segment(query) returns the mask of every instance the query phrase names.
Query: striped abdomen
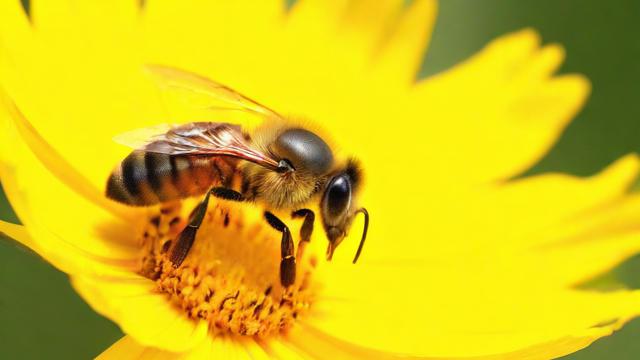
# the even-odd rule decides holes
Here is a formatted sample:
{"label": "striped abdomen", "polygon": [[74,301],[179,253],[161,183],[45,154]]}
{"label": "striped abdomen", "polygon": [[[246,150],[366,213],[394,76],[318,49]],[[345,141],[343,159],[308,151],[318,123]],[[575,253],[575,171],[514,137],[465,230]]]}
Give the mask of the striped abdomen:
{"label": "striped abdomen", "polygon": [[232,180],[237,160],[218,156],[186,155],[172,155],[147,152],[139,150],[133,152],[123,160],[119,167],[113,171],[108,180],[106,193],[109,198],[128,205],[145,206],[152,205],[162,202],[184,198],[203,194],[211,187],[218,184],[224,186]]}

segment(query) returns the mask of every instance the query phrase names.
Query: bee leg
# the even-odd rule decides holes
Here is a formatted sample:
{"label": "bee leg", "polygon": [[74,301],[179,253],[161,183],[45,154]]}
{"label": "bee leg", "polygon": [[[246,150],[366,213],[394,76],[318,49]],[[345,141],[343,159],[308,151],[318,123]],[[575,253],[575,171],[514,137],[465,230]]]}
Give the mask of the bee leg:
{"label": "bee leg", "polygon": [[231,189],[216,187],[208,191],[203,200],[195,207],[190,216],[188,225],[181,231],[175,244],[172,248],[170,254],[170,260],[176,268],[180,266],[186,257],[194,242],[198,230],[201,225],[207,210],[210,196],[212,195],[217,198],[234,201],[244,201],[244,197],[239,193]]}
{"label": "bee leg", "polygon": [[179,267],[186,257],[193,244],[197,232],[206,214],[210,196],[210,192],[207,192],[204,198],[192,211],[187,225],[180,233],[170,252],[169,258],[175,268]]}
{"label": "bee leg", "polygon": [[244,196],[240,193],[232,189],[230,189],[222,187],[215,187],[210,190],[210,192],[214,197],[226,200],[241,202],[245,200]]}
{"label": "bee leg", "polygon": [[304,217],[304,220],[300,230],[300,239],[298,244],[298,248],[296,257],[301,260],[306,246],[310,241],[310,239],[313,232],[315,216],[314,211],[305,208],[297,210],[292,213],[292,218],[297,218]]}
{"label": "bee leg", "polygon": [[296,274],[296,260],[294,254],[294,245],[289,228],[277,217],[269,211],[265,211],[264,216],[271,227],[282,233],[281,248],[280,280],[283,287],[288,287],[295,282]]}

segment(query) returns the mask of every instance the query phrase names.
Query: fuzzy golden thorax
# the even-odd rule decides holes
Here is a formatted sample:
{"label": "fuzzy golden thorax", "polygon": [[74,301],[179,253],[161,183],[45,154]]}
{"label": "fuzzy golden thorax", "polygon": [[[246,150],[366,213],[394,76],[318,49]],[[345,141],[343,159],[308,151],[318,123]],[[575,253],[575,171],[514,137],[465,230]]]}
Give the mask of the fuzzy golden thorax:
{"label": "fuzzy golden thorax", "polygon": [[274,209],[293,209],[302,207],[318,194],[324,183],[326,183],[326,176],[318,177],[303,169],[285,173],[278,173],[257,165],[250,163],[246,163],[242,169],[244,176],[245,185],[243,191],[247,197],[254,200],[263,202],[268,207]]}
{"label": "fuzzy golden thorax", "polygon": [[[242,193],[249,199],[261,202],[271,209],[296,209],[304,206],[320,193],[326,184],[330,172],[334,164],[333,152],[327,143],[325,134],[316,135],[316,131],[306,130],[314,126],[283,118],[267,120],[251,134],[252,146],[275,159],[288,161],[296,171],[278,173],[252,163],[245,162],[241,167],[243,175],[243,184]],[[300,158],[299,147],[292,151],[282,136],[292,131],[304,133],[302,138],[296,138],[297,144],[304,143],[311,151],[304,153]]]}

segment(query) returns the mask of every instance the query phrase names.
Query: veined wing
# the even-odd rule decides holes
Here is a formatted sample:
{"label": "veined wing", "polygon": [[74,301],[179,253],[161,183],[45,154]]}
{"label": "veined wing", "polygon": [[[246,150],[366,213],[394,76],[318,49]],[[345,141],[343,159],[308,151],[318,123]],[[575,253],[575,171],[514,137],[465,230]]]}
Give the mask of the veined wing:
{"label": "veined wing", "polygon": [[[275,111],[246,96],[239,93],[227,86],[200,75],[180,69],[162,65],[148,65],[145,67],[163,89],[173,90],[183,94],[182,98],[185,98],[184,94],[192,98],[198,98],[200,103],[198,107],[205,108],[211,110],[234,110],[248,112],[265,117],[271,117],[282,118],[282,116]],[[184,103],[190,100],[183,99]]]}
{"label": "veined wing", "polygon": [[164,124],[160,124],[149,127],[136,129],[115,136],[113,139],[116,143],[135,149],[142,149],[152,142],[158,140],[162,140],[167,132],[171,131],[173,129],[178,127],[178,125]]}
{"label": "veined wing", "polygon": [[273,170],[278,170],[278,161],[254,148],[245,137],[241,130],[240,126],[226,123],[206,122],[195,122],[179,126],[163,125],[131,131],[115,137],[115,141],[124,145],[149,152],[173,155],[191,154],[196,155],[229,156],[249,161]]}

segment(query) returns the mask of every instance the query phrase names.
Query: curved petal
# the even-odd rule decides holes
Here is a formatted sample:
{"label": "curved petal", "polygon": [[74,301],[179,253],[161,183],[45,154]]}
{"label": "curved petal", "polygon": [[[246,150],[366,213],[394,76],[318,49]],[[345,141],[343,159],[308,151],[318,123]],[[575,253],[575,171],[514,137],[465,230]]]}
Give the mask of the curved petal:
{"label": "curved petal", "polygon": [[26,47],[31,45],[33,41],[30,22],[20,2],[13,0],[2,0],[0,3],[0,14],[6,15],[0,23],[0,58],[6,63],[10,58],[10,54],[21,47]]}
{"label": "curved petal", "polygon": [[540,236],[540,231],[554,230],[579,216],[609,208],[613,203],[630,197],[627,193],[640,172],[640,159],[634,154],[620,159],[596,175],[582,178],[565,174],[544,174],[513,181],[490,189],[486,203],[492,203],[499,213],[492,213],[488,218],[494,217],[506,228],[506,233],[528,232],[526,240],[513,242],[507,235],[496,240],[496,246],[508,246],[511,241],[514,247],[525,248],[549,241],[548,237]]}
{"label": "curved petal", "polygon": [[[8,114],[5,107],[0,107],[0,123],[2,127],[0,149],[0,174],[4,188],[19,218],[26,227],[42,256],[64,271],[71,273],[84,273],[91,272],[102,273],[125,272],[137,263],[138,249],[130,235],[131,224],[123,221],[110,212],[99,207],[70,188],[51,173],[25,143],[20,140],[21,136],[13,121],[12,114]],[[59,211],[62,206],[66,211]]]}
{"label": "curved petal", "polygon": [[383,48],[378,56],[373,70],[378,82],[384,87],[389,87],[397,84],[405,87],[414,83],[424,57],[425,50],[428,46],[435,23],[437,11],[437,2],[433,0],[417,0],[411,2],[408,9],[401,14],[397,23],[386,39]]}
{"label": "curved petal", "polygon": [[[274,105],[262,96],[266,93],[254,91],[258,82],[263,81],[261,74],[281,56],[285,56],[280,46],[275,40],[283,25],[285,10],[285,2],[278,0],[256,1],[237,1],[229,2],[192,0],[180,2],[149,2],[146,6],[141,21],[143,39],[142,44],[145,62],[171,65],[175,67],[186,69],[211,78],[255,99],[270,106]],[[177,119],[173,121],[203,120],[203,117],[194,119]],[[276,68],[270,71],[280,72]],[[208,118],[213,121],[222,120]]]}
{"label": "curved petal", "polygon": [[[301,324],[292,330],[287,334],[285,344],[295,348],[308,355],[309,358],[318,359],[330,358],[335,359],[367,359],[388,360],[400,358],[393,354],[361,347],[337,338],[331,336],[308,325]],[[413,357],[403,356],[401,358],[411,359]]]}
{"label": "curved petal", "polygon": [[11,223],[0,220],[0,237],[6,237],[12,240],[16,241],[20,244],[24,246],[28,249],[36,253],[39,253],[37,246],[24,226]]}
{"label": "curved petal", "polygon": [[[42,137],[24,116],[14,103],[4,92],[0,90],[0,106],[2,106],[2,113],[6,115],[6,121],[10,123],[6,126],[14,127],[16,133],[29,148],[42,164],[49,171],[68,186],[80,195],[100,206],[122,217],[126,217],[128,212],[123,206],[107,200],[102,192],[87,180],[84,176],[75,169],[54,149]],[[6,151],[11,151],[8,146]]]}
{"label": "curved petal", "polygon": [[143,345],[138,342],[131,336],[125,336],[97,357],[98,360],[121,359],[180,359],[184,360],[215,359],[219,358],[233,360],[250,359],[254,360],[259,359],[304,359],[300,355],[285,347],[277,341],[271,342],[267,348],[263,348],[253,340],[241,341],[233,341],[226,338],[206,339],[189,351],[181,352],[171,352]]}
{"label": "curved petal", "polygon": [[[526,264],[534,262],[547,268],[546,277],[550,285],[559,284],[566,286],[578,285],[606,272],[628,259],[640,251],[640,196],[635,196],[613,202],[595,210],[587,211],[566,222],[562,228],[556,230],[553,235],[542,236],[547,242],[531,248],[529,253],[519,259]],[[543,277],[538,276],[539,281],[544,281]],[[533,264],[523,265],[533,268]]]}
{"label": "curved petal", "polygon": [[443,176],[442,182],[482,183],[507,179],[525,170],[539,160],[556,140],[569,121],[581,108],[590,90],[589,82],[582,76],[575,75],[551,76],[565,57],[562,49],[557,44],[540,48],[538,35],[530,29],[496,39],[477,55],[446,72],[424,80],[419,84],[413,93],[410,113],[416,114],[413,118],[416,125],[425,128],[426,133],[421,135],[431,170],[437,176]]}
{"label": "curved petal", "polygon": [[108,360],[112,359],[117,360],[140,359],[138,360],[149,359],[176,359],[180,359],[184,360],[191,359],[214,359],[219,358],[230,359],[229,355],[233,353],[230,349],[226,348],[221,344],[212,344],[209,339],[203,341],[191,351],[180,353],[171,352],[142,345],[133,339],[131,336],[127,335],[111,346],[96,358],[99,360]]}
{"label": "curved petal", "polygon": [[332,284],[315,308],[316,317],[304,321],[316,329],[364,348],[395,354],[434,357],[468,357],[515,353],[527,348],[547,353],[555,357],[574,351],[617,329],[632,317],[637,315],[640,303],[640,291],[626,291],[599,293],[566,289],[552,290],[529,285],[526,278],[520,283],[511,282],[508,275],[499,274],[515,270],[506,268],[496,272],[479,267],[466,269],[428,264],[421,265],[342,267],[332,269],[332,275],[327,275],[327,283]]}
{"label": "curved petal", "polygon": [[[324,358],[326,353],[324,349],[333,347],[338,349],[342,352],[330,352],[338,358],[364,358],[384,360],[403,359],[419,359],[430,360],[459,359],[471,360],[542,359],[547,359],[569,354],[584,348],[594,341],[589,336],[579,337],[566,337],[550,342],[535,345],[512,352],[475,356],[413,356],[402,354],[384,352],[358,346],[323,332],[309,325],[302,326],[304,336],[299,330],[292,338],[292,342],[317,358]],[[596,335],[604,332],[599,329],[595,329],[586,332]]]}
{"label": "curved petal", "polygon": [[107,279],[94,277],[80,276],[72,276],[72,283],[75,289],[92,307],[95,311],[116,322],[124,332],[143,345],[174,352],[184,352],[195,348],[205,339],[208,333],[208,324],[204,321],[195,321],[187,318],[181,310],[174,307],[165,294],[155,292],[155,283],[143,277],[131,274],[128,278],[117,278]]}
{"label": "curved petal", "polygon": [[[96,359],[101,360],[108,360],[144,359],[144,356],[148,356],[149,358],[162,359],[161,354],[155,353],[151,357],[152,351],[147,347],[139,344],[130,336],[125,336],[119,340],[99,355]],[[178,358],[177,354],[172,353],[168,355],[164,358]]]}
{"label": "curved petal", "polygon": [[[456,187],[430,187],[410,183],[403,175],[391,178],[380,175],[367,179],[366,188],[361,200],[371,214],[371,225],[362,261],[379,261],[387,259],[422,259],[436,262],[451,257],[466,259],[480,259],[484,257],[483,261],[494,261],[497,253],[511,256],[516,251],[524,252],[547,242],[556,241],[561,232],[574,226],[572,222],[580,216],[612,211],[612,203],[624,201],[625,193],[638,175],[640,164],[637,156],[631,155],[621,159],[599,174],[589,177],[578,177],[565,174],[543,174],[499,184],[488,184],[467,189]],[[357,237],[362,226],[361,219],[357,219],[351,229],[352,234],[336,253],[335,261],[342,261],[353,254],[358,243]],[[621,254],[628,254],[631,249],[626,245],[620,245]],[[388,189],[407,188],[406,195]],[[625,222],[630,225],[637,220],[628,215]],[[612,225],[617,222],[611,218]],[[630,215],[633,210],[626,210]]]}
{"label": "curved petal", "polygon": [[[380,108],[373,99],[381,96],[383,106],[389,107],[389,99],[395,99],[399,84],[404,88],[413,82],[417,65],[421,60],[426,40],[433,26],[435,10],[434,1],[416,1],[407,9],[403,9],[401,0],[388,0],[372,3],[364,1],[298,1],[286,16],[269,10],[258,15],[252,10],[240,15],[244,1],[237,6],[211,5],[202,8],[186,6],[175,6],[160,2],[150,6],[144,17],[146,52],[153,62],[167,63],[211,77],[285,114],[312,120],[330,129],[337,139],[350,139],[353,134],[353,118],[376,118]],[[392,81],[395,85],[380,84],[382,78]],[[211,44],[210,39],[215,36],[219,40]],[[358,139],[351,139],[350,143],[356,143]],[[391,74],[392,69],[399,73]],[[214,9],[209,6],[223,7]]]}
{"label": "curved petal", "polygon": [[[75,4],[64,2],[50,7],[46,1],[34,1],[32,8],[34,24],[25,31],[30,41],[20,42],[15,32],[5,31],[0,32],[0,44],[5,50],[0,57],[0,82],[40,135],[76,169],[82,172],[96,188],[102,190],[111,168],[121,160],[128,150],[118,146],[110,138],[131,129],[133,123],[140,127],[167,121],[161,109],[153,83],[144,75],[140,58],[137,30],[138,12],[135,1],[115,1],[102,4]],[[21,18],[19,5],[6,8],[2,19]],[[5,0],[4,3],[19,1]]]}
{"label": "curved petal", "polygon": [[265,341],[258,344],[263,347],[264,351],[270,359],[295,360],[299,360],[308,359],[310,354],[302,351],[292,346],[288,341],[281,339],[275,339],[271,341]]}

